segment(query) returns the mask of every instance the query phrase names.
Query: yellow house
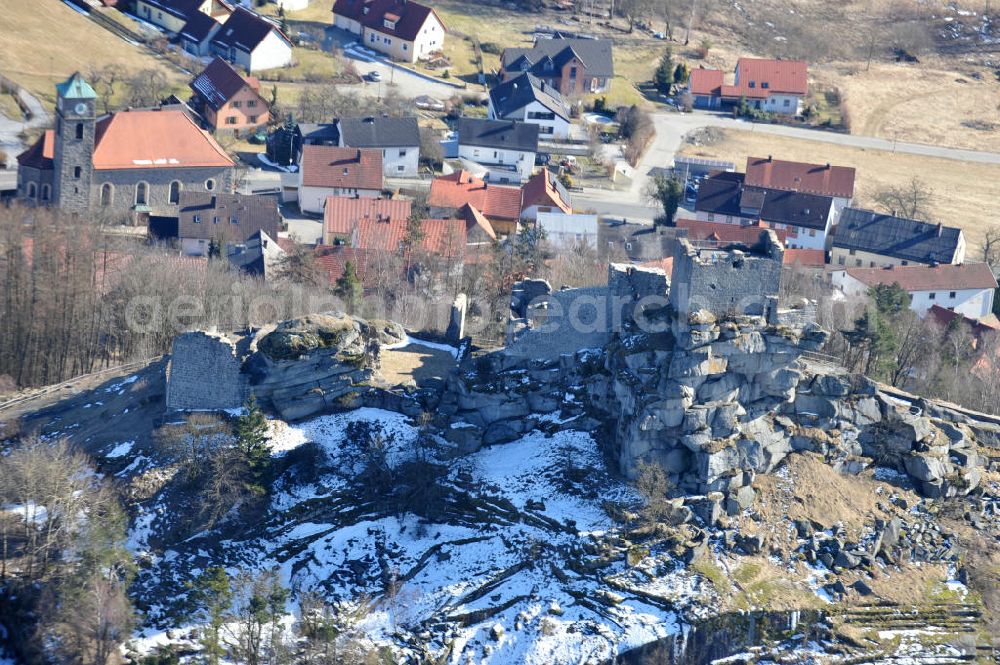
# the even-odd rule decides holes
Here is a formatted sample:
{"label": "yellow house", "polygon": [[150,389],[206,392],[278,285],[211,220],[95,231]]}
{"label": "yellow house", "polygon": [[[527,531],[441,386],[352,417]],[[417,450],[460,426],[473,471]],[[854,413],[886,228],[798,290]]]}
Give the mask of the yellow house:
{"label": "yellow house", "polygon": [[136,0],[135,7],[136,16],[163,29],[170,34],[179,34],[195,12],[199,12],[214,18],[227,17],[232,11],[232,7],[222,0]]}

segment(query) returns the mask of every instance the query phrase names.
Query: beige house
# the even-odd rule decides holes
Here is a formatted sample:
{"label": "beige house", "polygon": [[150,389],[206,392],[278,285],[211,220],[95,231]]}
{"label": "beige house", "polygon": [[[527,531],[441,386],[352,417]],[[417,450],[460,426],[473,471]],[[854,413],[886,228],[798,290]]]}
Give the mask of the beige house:
{"label": "beige house", "polygon": [[337,0],[333,8],[334,26],[359,36],[359,41],[366,47],[388,56],[393,59],[412,63],[427,58],[443,49],[445,36],[447,30],[442,20],[432,8],[409,0]]}
{"label": "beige house", "polygon": [[914,220],[857,208],[845,208],[830,247],[830,264],[839,267],[864,268],[885,268],[895,266],[959,264],[964,263],[967,247],[963,230],[937,223]]}
{"label": "beige house", "polygon": [[171,34],[179,34],[195,13],[200,13],[223,21],[232,11],[228,3],[217,0],[135,0],[135,15],[142,19],[159,27]]}

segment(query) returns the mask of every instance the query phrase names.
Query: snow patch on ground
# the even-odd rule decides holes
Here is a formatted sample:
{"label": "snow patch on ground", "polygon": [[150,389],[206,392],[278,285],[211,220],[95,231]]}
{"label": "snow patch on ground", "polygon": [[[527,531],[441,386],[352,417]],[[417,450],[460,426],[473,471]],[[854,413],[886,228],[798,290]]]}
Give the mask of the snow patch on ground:
{"label": "snow patch on ground", "polygon": [[422,346],[436,350],[447,352],[458,360],[461,351],[459,348],[446,344],[433,342],[412,337],[408,335],[404,340],[395,344],[385,345],[381,347],[386,350],[392,350],[404,348],[413,345],[417,345]]}
{"label": "snow patch on ground", "polygon": [[109,452],[105,456],[105,458],[111,459],[123,457],[131,451],[135,441],[127,441],[117,445]]}

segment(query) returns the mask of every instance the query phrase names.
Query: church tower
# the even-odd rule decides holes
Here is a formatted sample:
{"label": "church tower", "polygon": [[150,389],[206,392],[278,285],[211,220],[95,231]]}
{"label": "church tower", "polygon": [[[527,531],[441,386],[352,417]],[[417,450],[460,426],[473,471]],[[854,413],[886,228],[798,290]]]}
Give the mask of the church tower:
{"label": "church tower", "polygon": [[54,154],[53,202],[63,210],[80,213],[90,208],[93,173],[93,155],[95,142],[97,94],[78,72],[57,86],[57,97]]}

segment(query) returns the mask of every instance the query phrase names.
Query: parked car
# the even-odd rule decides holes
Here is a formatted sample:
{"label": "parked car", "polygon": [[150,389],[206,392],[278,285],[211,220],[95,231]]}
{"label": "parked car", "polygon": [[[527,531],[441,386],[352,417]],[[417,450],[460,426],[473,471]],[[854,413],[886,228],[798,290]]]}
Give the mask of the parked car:
{"label": "parked car", "polygon": [[536,153],[535,164],[537,166],[545,166],[549,164],[551,160],[551,156],[547,153]]}
{"label": "parked car", "polygon": [[380,71],[371,71],[366,75],[366,79],[371,82],[378,82],[382,79]]}
{"label": "parked car", "polygon": [[665,34],[661,32],[654,32],[653,34],[653,38],[661,40],[665,39]]}

